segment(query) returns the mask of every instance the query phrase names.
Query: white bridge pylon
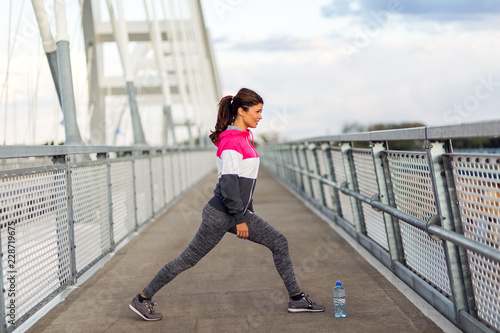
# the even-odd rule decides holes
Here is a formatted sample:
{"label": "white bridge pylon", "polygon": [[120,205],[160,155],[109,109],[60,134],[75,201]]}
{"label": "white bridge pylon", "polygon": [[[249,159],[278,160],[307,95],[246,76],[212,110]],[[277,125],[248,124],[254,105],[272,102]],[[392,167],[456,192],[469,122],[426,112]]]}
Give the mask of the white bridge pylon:
{"label": "white bridge pylon", "polygon": [[[206,142],[210,128],[216,117],[216,106],[220,97],[220,86],[211,44],[205,25],[200,0],[81,0],[81,15],[87,65],[88,97],[88,109],[90,129],[90,144],[126,144],[174,146],[185,143],[194,146],[196,138],[201,146]],[[75,109],[65,109],[64,100],[62,106],[65,119],[71,119]],[[67,138],[72,136],[74,129],[65,127]],[[55,84],[65,87],[64,81]],[[32,0],[34,7],[36,2],[44,0]]]}

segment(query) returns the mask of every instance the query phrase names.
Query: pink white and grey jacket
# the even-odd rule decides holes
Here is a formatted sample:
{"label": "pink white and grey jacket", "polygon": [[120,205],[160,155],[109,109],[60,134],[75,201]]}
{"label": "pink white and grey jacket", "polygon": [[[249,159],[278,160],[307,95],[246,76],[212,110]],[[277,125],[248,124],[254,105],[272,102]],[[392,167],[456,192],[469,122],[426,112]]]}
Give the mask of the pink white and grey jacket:
{"label": "pink white and grey jacket", "polygon": [[218,147],[216,161],[219,181],[214,191],[214,196],[208,203],[214,207],[233,216],[238,224],[245,222],[244,214],[248,212],[253,213],[252,198],[255,186],[259,168],[260,160],[254,146],[250,141],[251,130],[242,131],[239,127],[233,126],[228,126],[228,128],[219,135],[219,142],[215,145]]}

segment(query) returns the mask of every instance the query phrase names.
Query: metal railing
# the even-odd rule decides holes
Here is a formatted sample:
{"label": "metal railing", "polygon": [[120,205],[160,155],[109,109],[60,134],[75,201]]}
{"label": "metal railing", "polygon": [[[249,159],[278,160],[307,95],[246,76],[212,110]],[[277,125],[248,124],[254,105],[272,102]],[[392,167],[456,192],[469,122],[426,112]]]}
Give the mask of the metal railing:
{"label": "metal railing", "polygon": [[4,290],[0,293],[1,315],[0,332],[11,332],[58,294],[69,286],[75,284],[78,278],[107,254],[115,250],[116,245],[130,237],[148,222],[152,220],[185,192],[215,168],[215,155],[213,150],[188,148],[170,149],[143,147],[75,146],[1,146],[0,152],[0,243],[2,254],[0,276]]}
{"label": "metal railing", "polygon": [[[500,137],[500,120],[451,126],[439,126],[359,133],[313,138],[286,143],[264,146],[258,150],[264,166],[347,232],[453,323],[466,332],[489,331],[500,331],[500,154],[464,153],[452,152],[453,139],[496,138]],[[401,151],[389,149],[393,141],[420,140],[425,144],[421,151]],[[371,148],[354,148],[353,143],[366,144]]]}

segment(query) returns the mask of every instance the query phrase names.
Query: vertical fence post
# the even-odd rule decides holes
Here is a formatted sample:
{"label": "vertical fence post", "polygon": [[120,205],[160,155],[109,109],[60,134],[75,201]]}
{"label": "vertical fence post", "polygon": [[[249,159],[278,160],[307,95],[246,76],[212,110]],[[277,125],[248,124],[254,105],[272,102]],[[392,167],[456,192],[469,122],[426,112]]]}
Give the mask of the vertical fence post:
{"label": "vertical fence post", "polygon": [[[450,231],[455,231],[454,221],[451,207],[447,181],[443,158],[444,154],[451,152],[451,140],[441,141],[432,141],[426,140],[426,148],[429,166],[433,180],[434,193],[436,201],[437,211],[440,216],[442,227]],[[456,321],[460,321],[459,311],[469,311],[462,270],[458,248],[454,243],[442,240],[446,257],[449,276],[454,302]]]}
{"label": "vertical fence post", "polygon": [[71,168],[73,164],[70,155],[64,156],[66,165],[67,183],[67,210],[68,228],[70,259],[71,284],[76,284],[76,249],[75,240],[73,206],[72,176],[72,172]]}
{"label": "vertical fence post", "polygon": [[[342,142],[341,145],[341,149],[348,188],[353,191],[359,192],[359,189],[356,176],[353,156],[352,153],[352,144],[349,142]],[[361,203],[354,197],[350,196],[352,210],[356,233],[366,234],[363,212]]]}
{"label": "vertical fence post", "polygon": [[[446,175],[450,206],[455,228],[455,232],[461,235],[464,235],[459,208],[459,203],[456,191],[455,182],[453,174],[453,169],[450,156],[444,155],[443,157],[444,167]],[[462,274],[469,312],[473,317],[477,318],[477,309],[475,301],[469,265],[467,250],[462,247],[458,247],[459,256],[462,269]]]}
{"label": "vertical fence post", "polygon": [[[387,142],[372,142],[372,153],[373,161],[379,192],[379,198],[382,203],[388,205],[395,207],[394,200],[391,200],[392,192],[389,190],[392,189],[392,185],[390,181],[387,159],[385,152],[387,149]],[[391,260],[401,262],[403,259],[404,255],[400,231],[398,223],[398,220],[389,214],[384,212],[383,215]]]}
{"label": "vertical fence post", "polygon": [[[325,153],[325,157],[328,166],[327,170],[329,171],[326,177],[332,182],[336,182],[335,171],[333,161],[331,157],[331,148],[330,144],[326,143],[321,147]],[[333,207],[333,211],[335,215],[342,217],[342,212],[339,193],[337,188],[331,187]]]}
{"label": "vertical fence post", "polygon": [[111,164],[109,156],[109,153],[99,153],[97,156],[98,159],[106,159],[107,171],[108,194],[109,224],[109,232],[111,248],[111,252],[115,250],[114,230],[113,209],[112,191],[111,168]]}

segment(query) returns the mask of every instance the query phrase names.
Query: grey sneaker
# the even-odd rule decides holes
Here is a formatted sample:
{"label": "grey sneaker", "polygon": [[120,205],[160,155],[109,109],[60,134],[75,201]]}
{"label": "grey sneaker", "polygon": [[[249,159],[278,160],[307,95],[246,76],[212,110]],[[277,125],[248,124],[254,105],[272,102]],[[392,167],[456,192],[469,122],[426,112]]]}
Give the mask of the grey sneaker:
{"label": "grey sneaker", "polygon": [[317,304],[311,300],[311,298],[306,294],[305,293],[303,298],[299,300],[294,301],[296,300],[289,299],[288,308],[288,312],[294,313],[299,312],[323,312],[326,308],[322,305]]}
{"label": "grey sneaker", "polygon": [[145,300],[141,303],[137,294],[132,300],[128,307],[137,314],[143,319],[147,321],[157,321],[162,319],[161,313],[155,313],[156,302],[149,300]]}

